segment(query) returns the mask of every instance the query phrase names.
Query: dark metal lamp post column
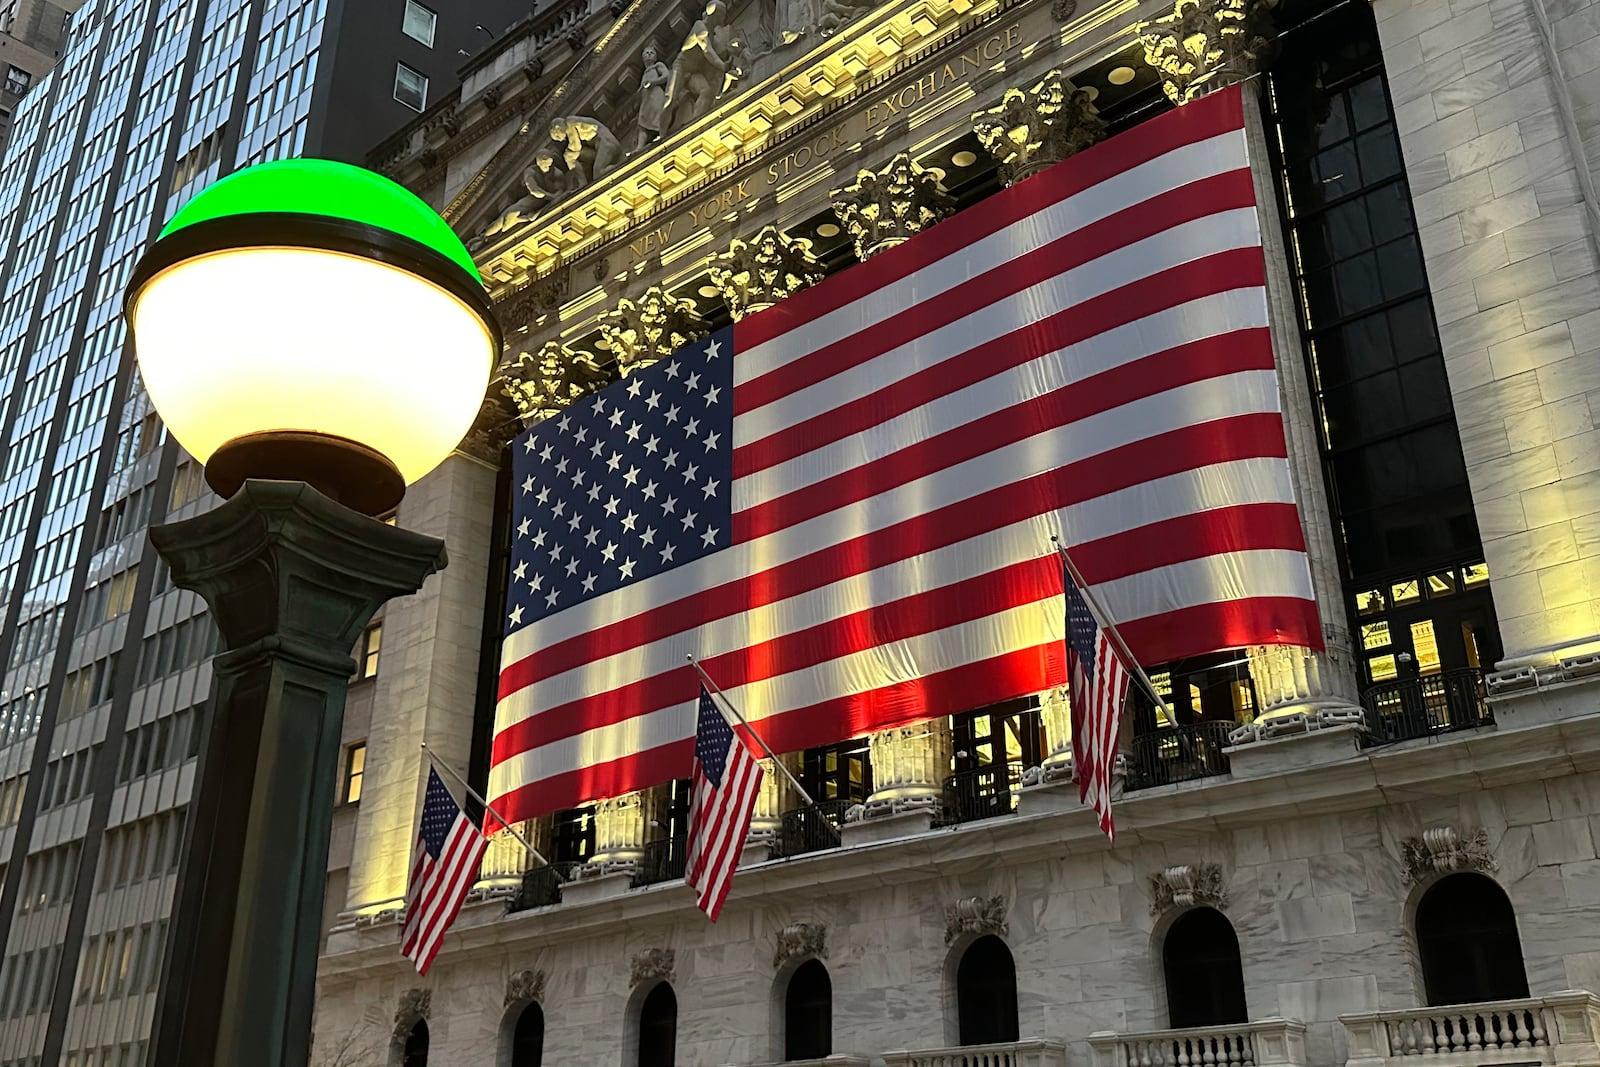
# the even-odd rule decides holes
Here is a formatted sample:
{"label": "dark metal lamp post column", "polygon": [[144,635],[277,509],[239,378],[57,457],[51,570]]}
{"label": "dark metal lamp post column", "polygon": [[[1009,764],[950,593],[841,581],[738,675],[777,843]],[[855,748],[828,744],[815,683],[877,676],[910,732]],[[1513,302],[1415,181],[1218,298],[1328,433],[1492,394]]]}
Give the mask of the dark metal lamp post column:
{"label": "dark metal lamp post column", "polygon": [[145,389],[174,437],[206,467],[207,481],[227,501],[209,513],[149,531],[177,585],[203,595],[226,644],[215,660],[212,711],[190,809],[156,1016],[151,1061],[161,1067],[290,1067],[307,1059],[342,721],[355,641],[379,605],[413,591],[445,562],[444,543],[376,520],[462,440],[480,406],[502,339],[469,253],[433,209],[394,183],[358,168],[317,160],[290,160],[251,167],[213,185],[178,213],[135,270],[126,305]]}

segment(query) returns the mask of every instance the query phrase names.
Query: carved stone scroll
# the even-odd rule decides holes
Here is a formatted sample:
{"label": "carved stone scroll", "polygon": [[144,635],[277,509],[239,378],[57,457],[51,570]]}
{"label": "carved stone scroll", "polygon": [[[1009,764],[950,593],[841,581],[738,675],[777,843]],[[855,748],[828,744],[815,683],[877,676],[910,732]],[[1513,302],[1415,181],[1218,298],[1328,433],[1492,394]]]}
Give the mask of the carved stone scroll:
{"label": "carved stone scroll", "polygon": [[504,1006],[509,1007],[514,1004],[541,1001],[544,996],[546,984],[546,973],[542,970],[523,970],[513,974],[508,978],[504,999]]}
{"label": "carved stone scroll", "polygon": [[1464,835],[1449,825],[1425,829],[1420,836],[1402,841],[1402,862],[1404,879],[1407,884],[1415,884],[1434,876],[1462,871],[1495,872],[1499,867],[1489,848],[1486,829],[1478,828]]}
{"label": "carved stone scroll", "polygon": [[431,1009],[431,990],[427,989],[412,988],[403,991],[400,995],[394,1017],[393,1034],[397,1040],[404,1041],[418,1021],[428,1019]]}
{"label": "carved stone scroll", "polygon": [[616,359],[619,370],[625,374],[670,356],[681,347],[706,335],[708,328],[689,301],[672,297],[659,287],[651,287],[636,302],[625,298],[619,300],[615,309],[601,316],[600,324],[605,346]]}
{"label": "carved stone scroll", "polygon": [[659,980],[674,981],[675,953],[673,949],[651,948],[633,956],[629,987],[635,987],[645,982]]}
{"label": "carved stone scroll", "polygon": [[1138,25],[1146,63],[1161,75],[1165,94],[1176,103],[1184,104],[1216,89],[1242,82],[1256,72],[1260,65],[1272,57],[1274,35],[1268,13],[1278,0],[1177,0],[1172,14]]}
{"label": "carved stone scroll", "polygon": [[796,292],[821,280],[824,274],[815,257],[811,254],[809,240],[793,238],[770,224],[748,242],[735,238],[726,251],[716,256],[710,267],[711,282],[719,289],[735,321],[775,304]]}
{"label": "carved stone scroll", "polygon": [[1150,876],[1151,914],[1158,915],[1170,909],[1206,906],[1222,909],[1227,901],[1225,884],[1220,866],[1214,863],[1199,863],[1192,865],[1171,866]]}
{"label": "carved stone scroll", "polygon": [[1008,932],[1008,902],[1002,894],[986,898],[978,897],[961,898],[945,908],[946,927],[945,940],[947,946],[965,934],[992,934],[1003,935]]}
{"label": "carved stone scroll", "polygon": [[827,958],[826,938],[827,928],[821,923],[792,923],[779,931],[776,937],[776,947],[773,962],[775,968],[791,960],[802,960],[810,958]]}
{"label": "carved stone scroll", "polygon": [[551,340],[536,351],[519,353],[502,367],[499,380],[501,392],[515,404],[523,420],[530,423],[550,416],[566,408],[604,383],[605,379],[593,354]]}
{"label": "carved stone scroll", "polygon": [[1028,90],[1008,89],[997,106],[973,115],[973,126],[981,143],[999,161],[1001,180],[1008,185],[1014,184],[1087,148],[1104,137],[1107,127],[1094,104],[1091,91],[1077,87],[1058,70],[1052,70]]}
{"label": "carved stone scroll", "polygon": [[859,258],[865,259],[878,252],[902,243],[953,213],[957,204],[941,184],[942,172],[924,168],[905,153],[900,153],[878,171],[861,170],[854,185],[830,192],[834,212],[852,238]]}

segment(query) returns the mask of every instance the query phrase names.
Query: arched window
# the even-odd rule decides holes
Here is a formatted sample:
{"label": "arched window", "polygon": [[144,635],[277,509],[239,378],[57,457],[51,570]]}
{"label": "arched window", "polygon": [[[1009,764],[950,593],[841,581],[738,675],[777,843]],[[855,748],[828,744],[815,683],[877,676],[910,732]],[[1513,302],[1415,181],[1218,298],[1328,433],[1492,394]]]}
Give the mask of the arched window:
{"label": "arched window", "polygon": [[1431,1006],[1528,997],[1529,989],[1512,905],[1503,890],[1490,878],[1472,872],[1446,876],[1428,889],[1419,903],[1416,918],[1416,934],[1427,1000]]}
{"label": "arched window", "polygon": [[670,984],[662,981],[648,993],[640,1007],[638,1031],[639,1041],[638,1067],[675,1067],[675,1051],[677,1004],[675,994]]}
{"label": "arched window", "polygon": [[1241,959],[1237,937],[1228,919],[1215,909],[1202,907],[1191,910],[1178,917],[1167,933],[1163,943],[1163,957],[1170,1025],[1174,1029],[1248,1022]]}
{"label": "arched window", "polygon": [[402,1059],[402,1067],[426,1067],[428,1062],[429,1044],[429,1030],[425,1020],[418,1019],[409,1033],[405,1042]]}
{"label": "arched window", "polygon": [[813,959],[801,965],[790,978],[785,995],[785,1060],[819,1059],[831,1055],[831,981],[825,966],[819,960]]}
{"label": "arched window", "polygon": [[956,984],[960,1045],[971,1045],[1016,1041],[1019,1034],[1015,967],[1013,957],[1005,943],[998,936],[986,935],[973,942],[965,951],[957,967]]}
{"label": "arched window", "polygon": [[520,1011],[512,1034],[510,1067],[541,1067],[545,1024],[542,1008],[535,1002],[530,1002]]}

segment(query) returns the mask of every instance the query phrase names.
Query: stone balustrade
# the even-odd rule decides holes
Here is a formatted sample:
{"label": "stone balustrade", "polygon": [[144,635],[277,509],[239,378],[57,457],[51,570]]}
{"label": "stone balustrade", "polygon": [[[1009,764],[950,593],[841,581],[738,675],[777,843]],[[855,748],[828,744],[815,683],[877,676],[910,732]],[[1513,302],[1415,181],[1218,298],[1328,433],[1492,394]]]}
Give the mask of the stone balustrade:
{"label": "stone balustrade", "polygon": [[1306,1067],[1305,1024],[1296,1021],[1274,1018],[1234,1025],[1122,1034],[1107,1032],[1095,1033],[1089,1037],[1093,1067]]}
{"label": "stone balustrade", "polygon": [[[836,1053],[824,1058],[789,1060],[778,1063],[753,1064],[749,1067],[871,1067],[871,1058],[853,1055]],[[737,1067],[739,1066],[730,1064],[723,1067]]]}
{"label": "stone balustrade", "polygon": [[1021,1041],[918,1050],[886,1052],[882,1055],[886,1067],[1067,1067],[1066,1047],[1061,1042],[1035,1039]]}
{"label": "stone balustrade", "polygon": [[1481,1064],[1592,1064],[1600,1061],[1600,998],[1586,991],[1566,991],[1544,997],[1347,1015],[1341,1016],[1349,1050],[1346,1067],[1397,1067],[1408,1057],[1426,1056],[1447,1057],[1450,1067],[1476,1067]]}

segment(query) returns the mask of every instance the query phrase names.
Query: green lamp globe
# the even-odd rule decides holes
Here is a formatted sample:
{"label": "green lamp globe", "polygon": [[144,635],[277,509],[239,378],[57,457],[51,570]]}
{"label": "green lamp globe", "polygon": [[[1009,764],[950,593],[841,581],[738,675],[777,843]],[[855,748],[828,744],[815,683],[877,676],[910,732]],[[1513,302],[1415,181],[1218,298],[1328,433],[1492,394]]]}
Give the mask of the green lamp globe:
{"label": "green lamp globe", "polygon": [[249,478],[304,480],[355,510],[377,515],[398,503],[406,487],[437,466],[464,437],[478,413],[501,348],[500,329],[472,258],[447,224],[425,202],[386,178],[354,166],[325,160],[295,159],[258,164],[216,182],[180,209],[133,271],[125,303],[144,386],[173,436],[206,467],[208,483],[222,496],[231,496]]}

